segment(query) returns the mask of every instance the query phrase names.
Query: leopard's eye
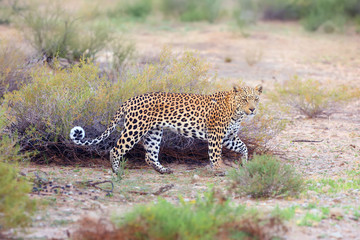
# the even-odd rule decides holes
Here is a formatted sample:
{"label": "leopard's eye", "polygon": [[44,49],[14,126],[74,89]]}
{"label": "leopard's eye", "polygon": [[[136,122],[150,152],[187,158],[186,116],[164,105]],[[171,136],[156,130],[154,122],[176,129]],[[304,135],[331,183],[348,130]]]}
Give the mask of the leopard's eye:
{"label": "leopard's eye", "polygon": [[255,100],[258,101],[259,99],[258,95],[257,97],[256,95]]}
{"label": "leopard's eye", "polygon": [[247,101],[247,98],[246,97],[242,97],[243,102],[244,101]]}

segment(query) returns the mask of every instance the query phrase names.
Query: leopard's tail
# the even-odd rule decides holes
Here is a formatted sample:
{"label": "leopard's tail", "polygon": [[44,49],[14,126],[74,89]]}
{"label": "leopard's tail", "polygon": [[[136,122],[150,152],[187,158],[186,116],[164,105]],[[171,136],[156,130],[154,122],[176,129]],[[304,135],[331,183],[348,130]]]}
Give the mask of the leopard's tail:
{"label": "leopard's tail", "polygon": [[119,122],[123,117],[125,113],[125,106],[123,105],[116,113],[114,117],[109,124],[107,128],[99,137],[92,139],[84,139],[85,135],[85,131],[82,127],[78,126],[75,127],[71,129],[70,134],[70,138],[75,144],[80,145],[85,145],[85,146],[97,144],[109,137],[110,135],[115,129]]}

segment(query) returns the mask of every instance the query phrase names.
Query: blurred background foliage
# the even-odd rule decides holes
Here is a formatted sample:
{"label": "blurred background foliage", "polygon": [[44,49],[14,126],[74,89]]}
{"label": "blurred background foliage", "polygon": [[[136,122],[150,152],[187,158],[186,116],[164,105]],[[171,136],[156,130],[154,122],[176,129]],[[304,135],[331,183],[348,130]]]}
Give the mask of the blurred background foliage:
{"label": "blurred background foliage", "polygon": [[[105,20],[117,24],[122,21],[144,21],[150,18],[154,18],[162,20],[166,19],[176,21],[192,22],[199,21],[205,21],[212,23],[219,21],[235,21],[240,27],[246,24],[255,23],[260,20],[300,21],[306,30],[315,31],[321,27],[325,27],[330,31],[340,29],[347,23],[351,22],[355,24],[359,24],[360,4],[360,0],[274,0],[270,1],[250,0],[200,0],[196,1],[188,0],[161,0],[107,1],[103,2],[97,1],[86,1],[82,3],[67,2],[39,0],[28,1],[24,0],[0,0],[0,23],[5,24],[9,24],[18,20],[19,16],[22,16],[25,23],[31,26],[35,24],[37,29],[46,22],[50,27],[54,28],[57,22],[62,22],[62,31],[75,31],[76,27],[76,21],[83,23],[96,19]],[[64,2],[67,10],[71,7],[73,11],[63,11]],[[104,37],[104,33],[97,33]],[[52,9],[55,5],[56,12]],[[96,31],[95,28],[90,31]]]}

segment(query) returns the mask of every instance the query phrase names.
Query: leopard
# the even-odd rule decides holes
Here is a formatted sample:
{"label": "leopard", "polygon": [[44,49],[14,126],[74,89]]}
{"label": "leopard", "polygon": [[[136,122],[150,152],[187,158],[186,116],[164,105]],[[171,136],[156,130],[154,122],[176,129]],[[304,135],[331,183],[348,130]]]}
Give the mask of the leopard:
{"label": "leopard", "polygon": [[159,159],[160,146],[164,130],[169,129],[183,136],[208,141],[208,153],[211,170],[222,170],[222,147],[241,154],[241,161],[245,164],[248,160],[248,148],[238,136],[242,121],[245,117],[255,115],[258,109],[259,101],[263,88],[261,84],[254,87],[234,85],[231,90],[218,92],[211,94],[176,93],[166,92],[153,92],[135,96],[124,102],[117,111],[104,132],[98,137],[91,139],[86,139],[84,129],[78,125],[70,130],[70,138],[75,144],[85,146],[97,144],[109,137],[121,121],[123,125],[120,136],[110,151],[110,161],[113,173],[118,173],[120,164],[125,154],[141,141],[145,150],[145,162],[160,174],[171,174],[174,170],[162,166]]}

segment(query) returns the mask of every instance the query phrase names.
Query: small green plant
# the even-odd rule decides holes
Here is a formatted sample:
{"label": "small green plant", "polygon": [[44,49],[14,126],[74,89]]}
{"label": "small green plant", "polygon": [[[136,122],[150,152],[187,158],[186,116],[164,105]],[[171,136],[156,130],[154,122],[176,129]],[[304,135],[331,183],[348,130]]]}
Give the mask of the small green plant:
{"label": "small green plant", "polygon": [[306,207],[304,208],[307,209],[306,213],[297,220],[297,225],[302,226],[312,226],[316,225],[322,220],[330,217],[330,211],[329,207],[320,207],[316,204],[315,203],[311,203]]}
{"label": "small green plant", "polygon": [[302,218],[297,221],[297,225],[302,226],[313,226],[319,222],[323,219],[322,214],[320,212],[316,213],[306,212],[306,213]]}
{"label": "small green plant", "polygon": [[309,79],[307,80],[302,80],[295,76],[294,78],[281,84],[276,85],[275,93],[269,94],[270,98],[281,106],[290,107],[309,118],[314,118],[324,114],[329,114],[336,103],[348,101],[352,99],[360,96],[360,90],[357,88],[346,86],[338,86],[334,88],[328,88],[318,81]]}
{"label": "small green plant", "polygon": [[280,219],[282,219],[288,221],[294,218],[295,216],[295,212],[298,207],[296,206],[294,206],[282,209],[278,206],[277,206],[272,210],[271,215],[276,217]]}
{"label": "small green plant", "polygon": [[229,177],[232,183],[230,189],[240,195],[248,195],[254,198],[273,197],[296,196],[302,191],[303,185],[303,178],[296,172],[294,168],[286,164],[282,164],[279,160],[272,156],[266,155],[259,156],[255,155],[253,159],[238,169],[235,169],[229,173]]}
{"label": "small green plant", "polygon": [[[15,167],[8,163],[4,163],[1,159],[0,164],[0,216],[1,214],[0,223],[0,232],[6,229],[17,227],[23,227],[29,225],[31,222],[31,216],[34,212],[35,208],[35,202],[29,199],[28,194],[31,190],[31,186],[23,179],[18,177],[18,172]],[[0,143],[1,146],[4,143]],[[0,154],[0,159],[2,156]],[[16,149],[13,151],[17,151]]]}
{"label": "small green plant", "polygon": [[23,227],[29,225],[31,222],[31,216],[35,209],[35,201],[28,199],[28,194],[31,190],[30,184],[24,179],[18,176],[18,171],[14,165],[19,161],[23,161],[29,157],[29,154],[20,154],[20,147],[17,142],[17,138],[16,134],[12,135],[6,130],[6,125],[7,125],[3,107],[1,105],[0,110],[0,217],[0,232],[9,228],[18,227]]}
{"label": "small green plant", "polygon": [[126,165],[127,167],[127,162],[128,160],[126,159],[122,159],[124,160],[120,161],[119,168],[118,167],[118,172],[116,174],[117,179],[115,180],[119,182],[125,178],[123,177],[127,174]]}

